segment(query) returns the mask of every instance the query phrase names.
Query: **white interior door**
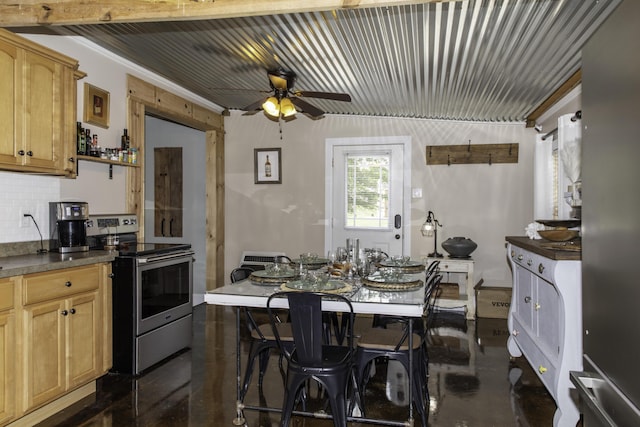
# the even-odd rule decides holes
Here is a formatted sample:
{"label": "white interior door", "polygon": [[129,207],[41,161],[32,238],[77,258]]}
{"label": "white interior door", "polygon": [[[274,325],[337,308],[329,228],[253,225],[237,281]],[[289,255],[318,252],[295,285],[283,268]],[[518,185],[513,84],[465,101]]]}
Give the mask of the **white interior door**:
{"label": "white interior door", "polygon": [[346,245],[346,238],[359,238],[361,248],[380,248],[389,255],[409,253],[410,244],[406,225],[410,223],[409,210],[405,203],[405,188],[411,187],[404,167],[406,151],[411,148],[409,138],[352,138],[328,141],[327,153],[331,156],[326,162],[331,168],[329,181],[327,187],[327,227],[325,242],[326,250]]}

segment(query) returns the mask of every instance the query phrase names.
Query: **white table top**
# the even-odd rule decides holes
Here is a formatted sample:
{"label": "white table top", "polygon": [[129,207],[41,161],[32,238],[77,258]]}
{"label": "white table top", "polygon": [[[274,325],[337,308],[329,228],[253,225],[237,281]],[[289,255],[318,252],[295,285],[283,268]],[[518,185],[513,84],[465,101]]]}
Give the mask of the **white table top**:
{"label": "white table top", "polygon": [[[410,291],[380,291],[356,284],[352,293],[347,295],[353,306],[354,312],[358,314],[376,314],[395,315],[409,317],[421,317],[424,309],[424,285],[418,289]],[[275,292],[280,291],[280,285],[254,284],[247,279],[233,284],[227,285],[205,293],[204,299],[207,304],[230,306],[237,306],[265,308],[268,297]],[[326,306],[328,310],[342,311],[343,307],[337,302],[329,302]],[[275,306],[285,306],[284,302]],[[420,275],[423,281],[424,275]]]}

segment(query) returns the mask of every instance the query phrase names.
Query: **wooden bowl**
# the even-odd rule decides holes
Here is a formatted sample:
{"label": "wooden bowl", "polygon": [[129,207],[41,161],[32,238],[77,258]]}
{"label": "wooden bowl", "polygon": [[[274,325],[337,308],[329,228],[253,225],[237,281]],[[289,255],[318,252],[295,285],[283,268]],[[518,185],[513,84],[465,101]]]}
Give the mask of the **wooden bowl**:
{"label": "wooden bowl", "polygon": [[564,241],[568,241],[573,239],[577,237],[579,232],[578,230],[558,229],[554,230],[539,230],[538,233],[540,236],[547,240],[559,242]]}

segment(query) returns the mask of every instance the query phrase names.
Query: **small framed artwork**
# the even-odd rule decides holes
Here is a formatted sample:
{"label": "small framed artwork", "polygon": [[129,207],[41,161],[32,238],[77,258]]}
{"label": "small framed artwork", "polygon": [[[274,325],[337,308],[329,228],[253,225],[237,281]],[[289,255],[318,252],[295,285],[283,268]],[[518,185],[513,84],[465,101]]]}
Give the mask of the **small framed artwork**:
{"label": "small framed artwork", "polygon": [[84,122],[96,125],[105,128],[109,128],[109,102],[110,104],[109,92],[86,83],[84,85]]}
{"label": "small framed artwork", "polygon": [[267,148],[265,149],[254,149],[254,184],[282,184],[281,148]]}

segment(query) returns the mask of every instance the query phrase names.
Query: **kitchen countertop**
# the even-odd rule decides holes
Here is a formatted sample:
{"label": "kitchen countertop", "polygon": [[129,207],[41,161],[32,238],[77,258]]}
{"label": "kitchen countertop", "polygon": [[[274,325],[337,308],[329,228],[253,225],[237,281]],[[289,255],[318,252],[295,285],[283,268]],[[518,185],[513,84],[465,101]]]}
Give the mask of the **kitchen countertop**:
{"label": "kitchen countertop", "polygon": [[43,254],[32,254],[0,257],[0,278],[9,277],[55,270],[86,265],[113,261],[117,255],[116,251],[93,250],[86,252],[78,252],[65,254],[61,254],[57,252],[50,252]]}
{"label": "kitchen countertop", "polygon": [[525,236],[507,236],[506,241],[521,248],[545,257],[554,260],[581,260],[581,251],[571,251],[550,249],[541,245],[542,244],[547,245],[557,243],[559,242],[553,242],[543,239],[531,239]]}

